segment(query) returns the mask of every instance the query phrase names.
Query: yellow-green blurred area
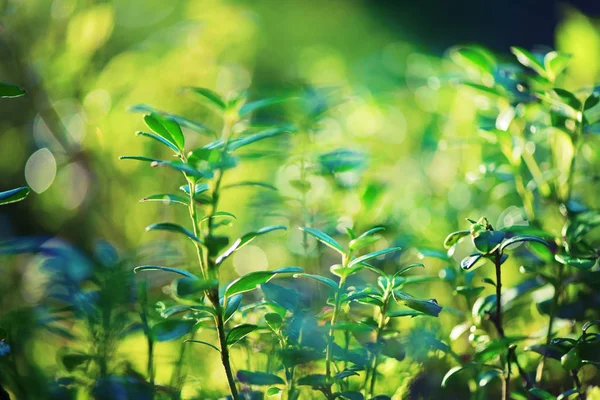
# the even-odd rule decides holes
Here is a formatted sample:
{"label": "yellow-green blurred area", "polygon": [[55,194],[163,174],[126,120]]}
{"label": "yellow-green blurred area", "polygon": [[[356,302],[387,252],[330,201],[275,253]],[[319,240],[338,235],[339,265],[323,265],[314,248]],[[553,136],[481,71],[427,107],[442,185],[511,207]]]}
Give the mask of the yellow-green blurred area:
{"label": "yellow-green blurred area", "polygon": [[[441,249],[447,233],[468,227],[464,219],[485,216],[497,227],[524,224],[522,208],[510,181],[499,183],[490,173],[496,167],[486,163],[487,145],[478,135],[480,110],[493,110],[493,101],[455,83],[458,76],[478,76],[478,71],[465,71],[446,50],[413,33],[408,22],[382,23],[384,13],[403,8],[401,2],[332,1],[118,0],[1,0],[0,81],[19,84],[28,94],[15,100],[0,100],[0,191],[27,184],[33,191],[24,202],[0,208],[0,240],[43,238],[61,250],[66,243],[79,250],[77,257],[89,258],[98,239],[110,242],[117,248],[127,274],[139,263],[160,263],[195,270],[194,247],[168,233],[144,231],[150,223],[171,221],[188,226],[188,209],[138,201],[156,193],[175,193],[184,182],[174,171],[118,158],[124,155],[141,155],[165,159],[171,156],[162,145],[134,134],[147,129],[140,113],[130,112],[133,105],[144,104],[197,121],[219,132],[222,118],[208,105],[183,87],[207,87],[228,98],[247,90],[249,100],[275,96],[294,97],[312,89],[327,90],[333,103],[310,136],[301,131],[256,144],[224,178],[223,186],[248,181],[269,183],[277,189],[276,195],[262,187],[232,187],[223,192],[219,209],[238,216],[220,231],[233,239],[265,225],[284,225],[289,228],[258,239],[235,254],[220,268],[223,283],[250,272],[296,265],[326,276],[337,255],[309,238],[306,250],[299,227],[307,224],[327,231],[346,245],[345,228],[360,232],[381,224],[387,228],[374,250],[396,245],[404,248],[389,270],[421,260],[417,248]],[[44,256],[23,254],[0,256],[0,319],[23,308],[21,333],[31,337],[27,354],[38,366],[20,366],[32,380],[57,374],[60,349],[67,346],[85,352],[92,344],[70,340],[36,326],[33,308],[43,303],[48,280],[40,265]],[[600,83],[600,25],[596,19],[565,5],[554,32],[555,49],[573,55],[567,71],[558,79],[559,86],[574,91]],[[217,353],[199,345],[187,353],[182,399],[218,399],[227,389]],[[415,377],[427,368],[433,377],[443,376],[448,364],[438,351],[429,362],[417,351],[419,336],[414,333],[414,357],[400,362],[390,357],[380,364],[380,391],[404,399]],[[413,326],[445,339],[456,323],[459,299],[444,281],[416,285],[413,293],[448,307],[436,320],[403,319],[397,326],[409,338]],[[309,173],[310,189],[305,192],[290,182],[301,180],[304,169],[314,170],[319,156],[344,148],[365,155],[365,168],[329,176]],[[598,179],[600,160],[597,137],[583,143],[579,149],[589,168],[575,177],[574,194],[592,209],[600,207]],[[139,372],[145,371],[147,345],[141,332],[111,345],[118,356],[110,368]],[[157,384],[169,385],[180,350],[180,341],[158,343],[154,353]],[[238,128],[299,121],[300,117],[293,102],[283,102],[253,116]],[[270,361],[268,348],[233,348],[233,369],[262,370]],[[529,335],[545,329],[546,320],[531,302],[507,330]],[[169,275],[148,278],[150,303],[168,296]],[[563,222],[557,208],[543,213],[544,229],[559,237]],[[505,285],[510,288],[524,279],[516,259],[505,264]],[[204,145],[212,139],[185,128],[186,151]],[[437,276],[448,262],[426,257],[421,275]],[[98,339],[78,322],[70,322],[62,328],[91,342]],[[470,253],[467,245],[458,247],[453,259],[457,262]],[[513,62],[507,47],[498,53],[498,59]],[[196,336],[209,341],[215,332],[207,328]],[[422,387],[440,386],[420,374]],[[234,316],[234,323],[254,322],[242,314]],[[420,25],[427,25],[428,8],[423,7]],[[310,366],[300,369],[297,374],[316,373]],[[481,278],[493,274],[491,269],[480,270]],[[92,385],[84,374],[80,376],[83,385]],[[83,390],[78,398],[88,398]]]}

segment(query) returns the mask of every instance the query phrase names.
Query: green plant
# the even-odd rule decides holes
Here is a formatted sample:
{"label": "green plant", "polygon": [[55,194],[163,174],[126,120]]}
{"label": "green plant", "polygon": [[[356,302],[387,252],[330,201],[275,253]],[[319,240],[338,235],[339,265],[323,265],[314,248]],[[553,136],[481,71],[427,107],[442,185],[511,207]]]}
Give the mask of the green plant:
{"label": "green plant", "polygon": [[[240,133],[237,129],[238,123],[252,111],[273,104],[268,99],[247,103],[244,94],[227,100],[210,90],[202,88],[188,88],[192,92],[204,98],[222,117],[222,126],[220,138],[190,151],[186,151],[184,135],[181,126],[210,135],[211,131],[203,125],[171,114],[163,113],[146,106],[136,106],[133,110],[145,112],[144,120],[153,133],[139,132],[139,135],[156,140],[174,152],[177,162],[137,156],[125,156],[120,158],[148,162],[155,167],[167,167],[182,173],[185,184],[179,188],[185,195],[171,194],[161,194],[149,196],[141,201],[154,201],[187,206],[192,229],[170,222],[155,223],[147,227],[147,231],[168,231],[182,235],[191,240],[196,250],[197,262],[196,274],[185,270],[160,266],[139,266],[134,271],[164,271],[180,275],[173,283],[173,296],[180,304],[163,310],[162,315],[168,319],[151,327],[151,336],[156,340],[170,340],[178,338],[197,328],[208,321],[212,321],[217,332],[217,345],[199,340],[189,339],[189,343],[201,343],[219,352],[231,394],[234,399],[240,398],[231,365],[229,348],[256,329],[256,325],[244,323],[226,330],[226,325],[240,305],[243,293],[254,289],[259,285],[267,282],[277,275],[296,273],[302,270],[294,267],[270,271],[254,272],[239,278],[225,287],[220,285],[219,270],[224,261],[257,237],[275,230],[285,229],[285,226],[271,226],[247,233],[229,244],[229,237],[219,234],[219,228],[236,216],[219,208],[219,202],[224,190],[223,179],[227,171],[235,167],[238,162],[235,152],[243,147],[264,139],[280,135],[288,131],[285,127],[273,127],[258,131],[246,130]],[[186,312],[184,319],[168,318]]]}

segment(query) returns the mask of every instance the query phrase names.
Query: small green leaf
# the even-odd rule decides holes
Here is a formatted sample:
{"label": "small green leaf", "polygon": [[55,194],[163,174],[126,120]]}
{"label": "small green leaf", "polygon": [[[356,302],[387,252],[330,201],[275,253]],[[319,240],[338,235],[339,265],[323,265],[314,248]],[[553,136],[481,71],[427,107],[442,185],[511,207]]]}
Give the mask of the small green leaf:
{"label": "small green leaf", "polygon": [[451,49],[450,54],[451,59],[456,63],[468,69],[472,69],[476,71],[480,74],[485,74],[489,76],[493,76],[496,65],[494,57],[489,51],[481,47],[475,46],[471,46],[467,47],[458,47]]}
{"label": "small green leaf", "polygon": [[29,187],[25,186],[2,192],[0,192],[0,205],[4,205],[6,204],[18,202],[23,200],[29,195],[30,191]]}
{"label": "small green leaf", "polygon": [[502,371],[496,369],[493,369],[482,372],[479,376],[478,379],[478,383],[479,387],[484,387],[488,385],[493,379],[498,377],[502,377]]}
{"label": "small green leaf", "polygon": [[[225,309],[224,317],[224,321],[227,322],[233,315],[238,309],[241,303],[243,296],[242,294],[236,294],[238,295],[233,295],[228,298],[227,301]],[[225,301],[224,297],[222,300]]]}
{"label": "small green leaf", "polygon": [[152,224],[146,227],[146,231],[156,230],[160,230],[178,233],[180,233],[186,236],[190,239],[196,242],[201,243],[200,239],[193,233],[187,229],[177,224],[165,222],[166,223],[158,223]]}
{"label": "small green leaf", "polygon": [[554,51],[552,51],[547,53],[544,57],[544,65],[546,72],[547,70],[549,80],[553,81],[565,70],[569,63],[571,59],[570,55]]}
{"label": "small green leaf", "polygon": [[509,246],[516,243],[525,242],[534,242],[542,244],[546,246],[546,247],[550,247],[548,243],[545,240],[535,236],[514,236],[504,241],[500,247],[500,251],[502,252]]}
{"label": "small green leaf", "polygon": [[264,139],[273,137],[290,131],[286,129],[277,127],[279,128],[272,128],[266,129],[257,133],[242,137],[231,140],[227,145],[227,151],[234,151],[240,148]]}
{"label": "small green leaf", "polygon": [[298,273],[303,271],[303,269],[298,267],[289,267],[271,271],[259,271],[250,273],[238,278],[230,283],[225,290],[225,296],[228,297],[235,294],[247,292],[253,290],[260,285],[268,282],[278,274],[293,273]]}
{"label": "small green leaf", "polygon": [[277,313],[266,313],[264,317],[267,324],[274,332],[278,332],[280,329],[283,323],[283,319],[281,315]]}
{"label": "small green leaf", "polygon": [[461,239],[470,234],[470,231],[466,230],[462,230],[460,231],[454,232],[448,235],[446,238],[444,242],[444,247],[449,248],[459,242]]}
{"label": "small green leaf", "polygon": [[468,298],[475,297],[479,295],[485,288],[486,287],[480,286],[476,287],[468,286],[460,286],[456,287],[456,293],[464,296]]}
{"label": "small green leaf", "polygon": [[428,314],[419,311],[413,310],[394,310],[392,311],[388,311],[386,312],[386,316],[393,318],[400,317],[414,317],[427,315]]}
{"label": "small green leaf", "polygon": [[146,197],[140,200],[140,202],[161,202],[166,205],[177,204],[188,205],[189,198],[180,195],[174,194],[157,194],[150,196]]}
{"label": "small green leaf", "polygon": [[245,370],[239,370],[236,375],[239,381],[246,384],[251,385],[263,386],[274,385],[284,385],[285,381],[280,377],[276,375],[268,373],[262,372],[253,372]]}
{"label": "small green leaf", "polygon": [[215,350],[220,353],[220,350],[214,345],[210,343],[201,340],[191,339],[187,339],[189,340],[185,340],[184,343],[196,343],[205,345]]}
{"label": "small green leaf", "polygon": [[344,250],[340,244],[335,241],[332,237],[321,231],[313,228],[307,227],[301,227],[300,229],[314,237],[319,241],[340,253],[340,254],[344,254]]}
{"label": "small green leaf", "polygon": [[538,388],[531,388],[533,389],[529,389],[529,394],[533,396],[538,399],[545,400],[555,400],[557,399],[553,395],[548,392]]}
{"label": "small green leaf", "polygon": [[175,268],[158,266],[150,265],[146,265],[144,266],[139,266],[134,268],[134,273],[136,273],[146,271],[160,271],[176,273],[180,275],[182,275],[189,278],[197,279],[198,278],[194,275],[184,270],[179,269]]}
{"label": "small green leaf", "polygon": [[192,278],[187,277],[178,279],[173,282],[173,290],[174,294],[178,297],[183,298],[193,297],[211,288],[218,287],[219,281],[217,280],[203,280],[196,277]]}
{"label": "small green leaf", "polygon": [[546,72],[543,65],[540,61],[535,55],[528,51],[522,48],[518,47],[511,47],[511,51],[516,57],[519,62],[523,65],[532,69],[540,75],[544,77],[546,76]]}
{"label": "small green leaf", "polygon": [[294,99],[289,97],[273,97],[271,98],[267,98],[247,103],[239,109],[239,115],[242,116],[262,108],[282,103],[289,100]]}
{"label": "small green leaf", "polygon": [[437,301],[435,299],[425,300],[418,299],[400,290],[396,290],[393,292],[396,299],[404,302],[406,306],[410,308],[424,313],[431,316],[438,317],[442,309],[442,307],[438,305]]}
{"label": "small green leaf", "polygon": [[142,156],[121,156],[119,160],[133,160],[152,163],[151,164],[152,167],[168,167],[173,169],[184,173],[190,176],[202,178],[210,177],[210,175],[201,171],[195,169],[188,164],[181,161],[168,161]]}
{"label": "small green leaf", "polygon": [[277,225],[263,228],[256,231],[247,233],[233,243],[233,245],[223,252],[215,261],[216,265],[219,265],[232,254],[236,251],[240,249],[245,246],[253,240],[258,236],[277,230],[285,230],[288,228],[282,225]]}
{"label": "small green leaf", "polygon": [[194,320],[183,320],[167,319],[169,320],[162,321],[158,323],[152,327],[152,335],[155,340],[160,342],[164,341],[168,341],[177,339],[191,332],[195,324]]}
{"label": "small green leaf", "polygon": [[229,212],[223,211],[217,211],[212,215],[208,215],[202,218],[200,221],[201,222],[207,221],[212,218],[212,219],[224,217],[228,217],[230,218],[237,219],[237,217],[233,214]]}
{"label": "small green leaf", "polygon": [[20,97],[26,94],[25,90],[21,89],[19,86],[11,84],[5,83],[0,82],[0,98],[13,98]]}
{"label": "small green leaf", "polygon": [[461,268],[465,270],[468,270],[472,268],[483,256],[483,254],[474,254],[472,255],[464,258],[461,262]]}
{"label": "small green leaf", "polygon": [[220,95],[215,92],[211,90],[206,88],[192,87],[188,87],[183,89],[185,89],[190,91],[210,101],[214,105],[221,110],[225,110],[226,106],[224,101]]}
{"label": "small green leaf", "polygon": [[393,247],[395,248],[390,248],[384,249],[370,253],[364,255],[354,259],[348,264],[348,267],[351,267],[355,265],[380,256],[401,250],[401,248],[399,247]]}
{"label": "small green leaf", "polygon": [[203,124],[186,118],[178,115],[167,113],[163,111],[158,110],[148,105],[144,104],[138,104],[131,107],[129,111],[134,112],[146,113],[155,114],[159,114],[165,118],[173,121],[177,123],[181,126],[192,130],[198,133],[204,134],[208,134],[213,135],[214,133],[212,130]]}
{"label": "small green leaf", "polygon": [[397,276],[399,276],[412,269],[417,268],[425,268],[424,264],[419,263],[415,263],[402,268],[395,273],[394,274],[392,278],[393,281]]}
{"label": "small green leaf", "polygon": [[257,328],[257,325],[247,324],[243,324],[235,327],[230,330],[227,335],[226,340],[227,344],[230,346],[236,343],[242,339]]}
{"label": "small green leaf", "polygon": [[238,182],[236,183],[223,186],[222,189],[234,188],[238,187],[253,186],[259,187],[275,191],[277,191],[276,187],[267,183],[261,182],[248,181],[244,181],[242,182]]}
{"label": "small green leaf", "polygon": [[506,235],[503,231],[495,231],[485,230],[477,233],[473,238],[473,244],[477,250],[484,254],[488,254],[492,253],[497,250],[500,245],[504,239]]}
{"label": "small green leaf", "polygon": [[328,387],[332,385],[327,379],[326,375],[320,374],[312,374],[310,375],[306,375],[297,380],[297,384],[300,386],[325,387]]}
{"label": "small green leaf", "polygon": [[374,236],[375,233],[385,230],[385,228],[381,227],[376,227],[362,234],[356,238],[350,241],[349,248],[353,251],[355,251],[374,243],[379,240],[379,236]]}
{"label": "small green leaf", "polygon": [[555,260],[564,265],[572,266],[579,269],[586,270],[592,268],[596,264],[596,260],[594,259],[579,258],[571,256],[567,254],[555,254]]}
{"label": "small green leaf", "polygon": [[468,368],[464,366],[457,366],[452,368],[445,374],[445,375],[442,380],[441,385],[442,387],[446,387],[448,380],[456,374]]}
{"label": "small green leaf", "polygon": [[329,278],[317,275],[301,273],[299,274],[295,274],[294,277],[303,277],[315,280],[337,291],[338,289],[338,284],[333,280]]}
{"label": "small green leaf", "polygon": [[153,139],[168,147],[173,150],[176,154],[180,154],[180,150],[177,146],[166,139],[164,137],[157,134],[144,132],[142,131],[138,131],[135,135],[141,136],[148,137]]}

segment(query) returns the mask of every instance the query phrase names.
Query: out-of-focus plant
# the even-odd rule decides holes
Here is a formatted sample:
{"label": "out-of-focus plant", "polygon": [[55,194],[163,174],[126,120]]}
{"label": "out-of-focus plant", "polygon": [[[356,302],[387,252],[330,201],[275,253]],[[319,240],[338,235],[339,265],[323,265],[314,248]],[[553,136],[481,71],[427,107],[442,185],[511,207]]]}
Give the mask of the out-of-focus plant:
{"label": "out-of-focus plant", "polygon": [[[494,231],[486,219],[473,224],[470,231],[455,232],[446,239],[446,246],[453,248],[461,238],[470,234],[479,253],[466,258],[460,264],[467,271],[480,260],[491,257],[496,269],[496,282],[486,278],[486,282],[495,286],[497,294],[479,299],[473,306],[473,317],[487,317],[496,327],[499,338],[478,346],[475,362],[451,369],[444,380],[466,367],[485,368],[484,362],[500,354],[503,360],[503,375],[494,368],[481,374],[479,384],[484,387],[495,376],[504,376],[504,398],[524,395],[510,390],[511,362],[517,366],[525,387],[531,395],[544,398],[541,389],[545,361],[550,354],[546,351],[556,333],[555,323],[558,318],[577,321],[596,316],[593,312],[594,306],[587,293],[594,290],[595,266],[600,255],[595,237],[589,233],[600,224],[598,211],[588,209],[580,199],[587,194],[577,187],[577,170],[584,171],[590,161],[580,150],[583,143],[596,132],[599,97],[595,89],[585,89],[574,93],[558,87],[560,75],[568,66],[570,56],[554,51],[533,53],[520,48],[511,48],[521,65],[498,63],[492,54],[481,48],[467,47],[452,50],[452,58],[467,69],[469,76],[460,83],[474,92],[485,106],[480,113],[480,134],[491,153],[485,171],[514,188],[522,202],[526,226],[515,225]],[[547,286],[553,287],[553,298],[538,302],[537,307],[540,312],[549,316],[545,342],[527,348],[542,355],[535,378],[521,367],[517,359],[516,342],[536,339],[525,335],[508,340],[502,321],[501,306],[505,306],[516,297],[532,290],[540,290]],[[548,243],[547,249],[533,243],[529,252],[516,251],[523,260],[522,272],[534,277],[511,289],[510,300],[501,299],[501,266],[506,260],[502,250],[513,242],[519,242],[523,239],[539,243]],[[561,236],[553,234],[555,216],[559,210],[564,218]],[[576,370],[573,376],[576,393],[583,394]],[[475,327],[471,336],[475,342],[481,335]],[[492,313],[491,307],[496,304],[496,312]]]}

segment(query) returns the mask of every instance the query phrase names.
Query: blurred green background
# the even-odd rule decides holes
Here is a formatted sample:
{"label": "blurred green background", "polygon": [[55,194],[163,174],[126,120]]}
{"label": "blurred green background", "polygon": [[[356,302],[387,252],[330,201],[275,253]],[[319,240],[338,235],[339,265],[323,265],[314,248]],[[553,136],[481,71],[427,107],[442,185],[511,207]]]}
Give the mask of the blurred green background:
{"label": "blurred green background", "polygon": [[[316,155],[342,148],[368,153],[368,167],[358,173],[327,178],[314,175],[307,205],[316,225],[329,227],[341,233],[349,225],[363,230],[380,223],[389,227],[384,245],[397,243],[407,248],[418,247],[440,248],[446,234],[463,225],[464,218],[485,215],[499,227],[520,218],[518,196],[482,175],[483,150],[476,136],[478,99],[451,83],[460,70],[447,56],[446,49],[454,44],[477,43],[499,52],[499,58],[508,57],[508,46],[548,46],[573,55],[573,61],[561,83],[564,88],[590,87],[600,80],[600,26],[594,17],[600,10],[591,2],[556,3],[543,1],[483,2],[479,1],[443,2],[308,0],[289,1],[159,0],[0,0],[2,12],[0,38],[0,80],[24,86],[29,95],[3,104],[0,110],[0,191],[27,183],[35,192],[27,201],[0,209],[0,238],[35,235],[59,237],[86,251],[100,238],[111,242],[125,254],[135,253],[160,238],[142,230],[153,221],[183,218],[179,211],[151,204],[137,204],[142,197],[178,187],[171,174],[117,159],[121,155],[162,155],[162,149],[133,135],[144,127],[141,116],[128,111],[132,105],[143,103],[219,128],[219,121],[210,110],[180,89],[186,86],[207,87],[224,94],[248,89],[250,98],[287,94],[308,86],[334,88],[341,103],[330,110],[308,148],[293,138],[262,147],[268,156],[243,164],[227,183],[248,180],[274,183],[283,198],[299,198],[300,194],[288,181],[298,176],[297,156],[303,152]],[[302,225],[302,212],[297,203],[271,199],[255,189],[241,188],[223,200],[222,209],[235,213],[239,220],[229,229],[232,236],[266,223],[290,225],[289,232],[243,249],[222,272],[225,281],[254,270],[302,263],[298,226]],[[9,278],[0,283],[0,290],[19,292],[3,298],[3,311],[40,302],[35,286],[44,284],[36,274],[36,264],[28,259],[1,257],[0,262],[28,277],[28,288],[14,287]],[[440,304],[452,303],[452,292],[441,283],[430,286]],[[38,356],[49,369],[54,362],[51,346],[44,343]],[[288,118],[291,112],[283,106],[264,116],[265,121]],[[579,193],[593,209],[600,207],[597,191]],[[560,230],[558,215],[548,215],[548,229]],[[427,273],[435,275],[443,265],[435,261],[427,264]],[[143,341],[131,342],[127,350],[143,352]],[[416,251],[405,251],[401,262],[417,259]],[[522,320],[523,328],[532,331],[542,328],[544,322],[534,326]],[[203,144],[206,139],[191,133],[189,143]],[[596,151],[589,143],[581,149],[593,159]],[[520,281],[516,267],[507,284]],[[169,345],[157,357],[170,358]],[[442,316],[440,326],[454,316]],[[159,298],[161,282],[155,282]]]}

